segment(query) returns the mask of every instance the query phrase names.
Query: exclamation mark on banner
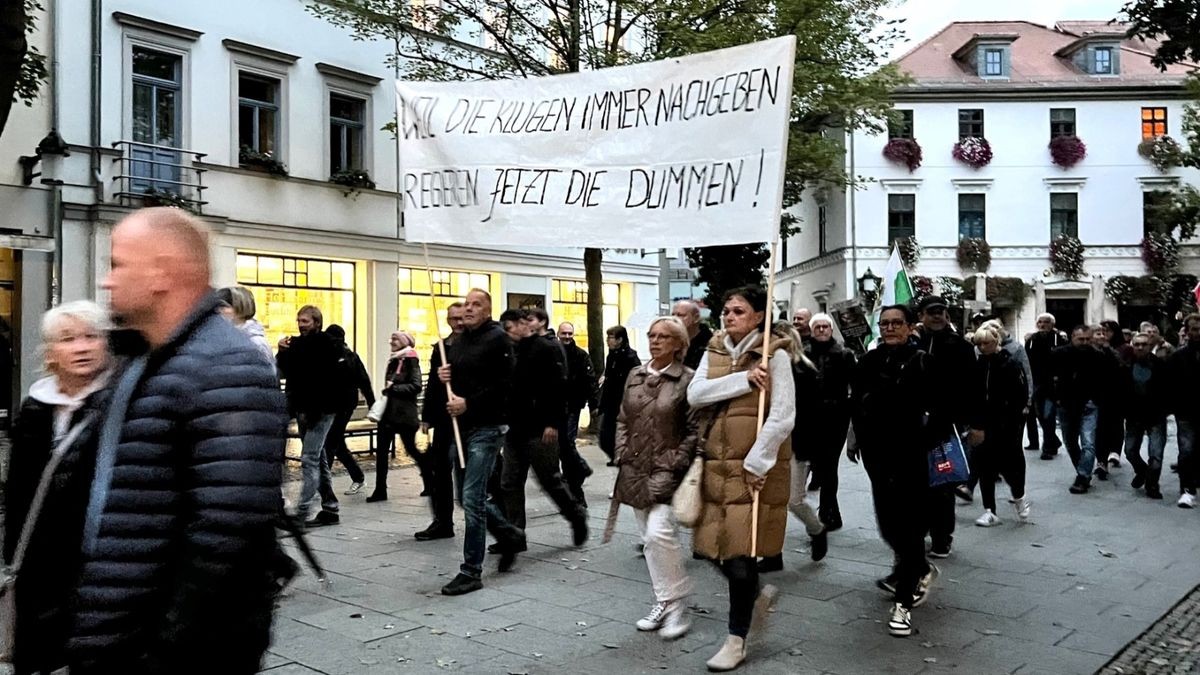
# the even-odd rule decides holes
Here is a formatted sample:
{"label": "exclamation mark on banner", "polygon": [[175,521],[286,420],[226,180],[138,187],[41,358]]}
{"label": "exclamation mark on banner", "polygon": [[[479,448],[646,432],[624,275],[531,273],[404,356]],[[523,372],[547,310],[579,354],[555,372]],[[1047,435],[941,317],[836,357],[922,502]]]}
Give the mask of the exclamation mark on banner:
{"label": "exclamation mark on banner", "polygon": [[765,148],[760,151],[760,161],[758,174],[756,188],[756,198],[752,206],[756,208],[758,203],[757,198],[761,190],[765,152]]}

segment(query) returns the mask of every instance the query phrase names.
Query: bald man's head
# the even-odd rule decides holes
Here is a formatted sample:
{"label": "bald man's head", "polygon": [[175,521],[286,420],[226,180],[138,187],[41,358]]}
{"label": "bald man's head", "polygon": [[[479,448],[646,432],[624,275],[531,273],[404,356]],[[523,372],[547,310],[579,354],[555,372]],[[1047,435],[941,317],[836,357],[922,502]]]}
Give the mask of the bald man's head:
{"label": "bald man's head", "polygon": [[170,312],[181,307],[189,308],[208,289],[210,276],[208,229],[200,221],[181,209],[166,207],[158,207],[139,210],[122,220],[114,229],[112,235],[112,269],[102,285],[110,293],[113,312],[133,328],[142,325],[160,309]]}

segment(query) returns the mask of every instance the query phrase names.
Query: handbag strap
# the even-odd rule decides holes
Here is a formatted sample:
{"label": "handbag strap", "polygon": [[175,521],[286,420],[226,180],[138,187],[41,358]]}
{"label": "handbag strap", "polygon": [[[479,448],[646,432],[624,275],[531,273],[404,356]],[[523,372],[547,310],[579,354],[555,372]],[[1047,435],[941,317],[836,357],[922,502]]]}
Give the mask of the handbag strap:
{"label": "handbag strap", "polygon": [[22,565],[25,554],[48,493],[53,476],[62,459],[84,430],[91,422],[94,416],[91,414],[72,427],[56,446],[43,471],[20,533],[9,573],[16,576]]}

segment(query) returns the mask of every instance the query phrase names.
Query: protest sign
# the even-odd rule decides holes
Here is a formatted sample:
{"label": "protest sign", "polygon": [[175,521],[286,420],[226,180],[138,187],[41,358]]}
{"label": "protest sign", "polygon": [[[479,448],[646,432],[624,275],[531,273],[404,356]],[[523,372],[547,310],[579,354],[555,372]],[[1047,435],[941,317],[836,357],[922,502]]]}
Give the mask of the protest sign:
{"label": "protest sign", "polygon": [[407,239],[416,242],[544,246],[653,248],[767,242],[777,238],[796,39],[788,37],[669,60],[556,76],[517,80],[460,82],[396,82],[399,101],[400,185]]}

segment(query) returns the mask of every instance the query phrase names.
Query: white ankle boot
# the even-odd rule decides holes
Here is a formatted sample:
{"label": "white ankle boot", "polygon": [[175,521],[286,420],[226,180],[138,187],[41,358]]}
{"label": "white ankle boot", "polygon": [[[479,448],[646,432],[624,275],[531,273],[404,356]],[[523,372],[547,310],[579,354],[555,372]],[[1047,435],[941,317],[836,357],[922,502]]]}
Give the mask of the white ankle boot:
{"label": "white ankle boot", "polygon": [[733,635],[729,635],[719,652],[705,663],[710,671],[719,672],[730,671],[739,667],[746,657],[745,642],[743,638]]}
{"label": "white ankle boot", "polygon": [[665,640],[675,640],[685,635],[690,629],[691,623],[687,615],[685,603],[681,600],[676,600],[670,604],[663,618],[661,626],[658,632],[659,636]]}

